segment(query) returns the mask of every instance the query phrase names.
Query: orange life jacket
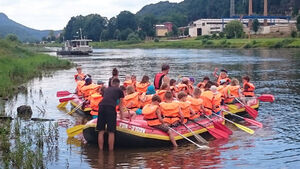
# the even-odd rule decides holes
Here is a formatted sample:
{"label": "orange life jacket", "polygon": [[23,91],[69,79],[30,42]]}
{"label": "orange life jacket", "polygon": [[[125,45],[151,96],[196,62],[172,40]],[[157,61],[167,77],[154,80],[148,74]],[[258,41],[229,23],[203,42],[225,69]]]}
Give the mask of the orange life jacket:
{"label": "orange life jacket", "polygon": [[157,90],[156,93],[156,95],[160,96],[162,102],[165,101],[165,93],[168,91],[166,90]]}
{"label": "orange life jacket", "polygon": [[221,93],[217,92],[219,93],[214,93],[213,99],[212,102],[214,108],[214,112],[219,112],[221,109],[220,105],[221,106],[222,97]]}
{"label": "orange life jacket", "polygon": [[[137,92],[130,94],[124,97],[126,98],[122,99],[124,100],[124,104],[126,108],[131,109],[133,111],[135,111],[140,108],[139,93],[140,92]],[[130,104],[131,102],[131,106]]]}
{"label": "orange life jacket", "polygon": [[186,84],[180,83],[177,85],[178,91],[183,91],[188,94],[189,94],[188,87]]}
{"label": "orange life jacket", "polygon": [[243,90],[244,88],[243,93],[244,96],[249,96],[253,97],[255,94],[254,93],[255,87],[252,83],[248,82],[247,82],[243,84]]}
{"label": "orange life jacket", "polygon": [[196,98],[189,96],[188,95],[187,100],[191,103],[191,107],[195,113],[200,113],[201,111],[201,105],[203,104],[203,100],[200,98]]}
{"label": "orange life jacket", "polygon": [[178,86],[170,86],[170,91],[173,92],[179,92],[178,88],[176,87]]}
{"label": "orange life jacket", "polygon": [[136,85],[136,91],[140,93],[144,93],[147,92],[147,89],[150,84],[151,83],[143,83],[137,82]]}
{"label": "orange life jacket", "polygon": [[[220,81],[223,80],[221,77],[222,76],[219,76],[217,82],[218,85],[220,85]],[[230,78],[226,77],[226,78],[223,79],[226,80],[226,82],[230,83],[231,82]]]}
{"label": "orange life jacket", "polygon": [[145,95],[141,96],[144,98],[141,100],[141,107],[145,107],[144,106],[151,103],[152,101],[152,99],[153,95]]}
{"label": "orange life jacket", "polygon": [[213,92],[212,92],[208,90],[209,91],[204,91],[201,95],[202,100],[203,98],[203,105],[205,109],[205,113],[206,115],[210,115],[212,114],[213,106],[213,96],[214,98]]}
{"label": "orange life jacket", "polygon": [[132,81],[131,80],[128,80],[124,81],[123,85],[125,88],[131,85],[132,85]]}
{"label": "orange life jacket", "polygon": [[151,126],[153,126],[162,124],[159,120],[156,112],[159,107],[158,105],[147,104],[147,106],[146,104],[142,110],[142,114],[144,115],[144,119],[146,120],[148,125]]}
{"label": "orange life jacket", "polygon": [[204,82],[199,82],[197,85],[198,88],[204,88],[205,84]]}
{"label": "orange life jacket", "polygon": [[85,86],[86,85],[82,86],[81,91],[82,92],[85,99],[88,100],[89,96],[95,93],[97,93],[97,89],[98,91],[100,86],[96,84],[93,84],[92,82],[92,84]]}
{"label": "orange life jacket", "polygon": [[[239,84],[238,86],[232,86],[230,85],[226,88],[227,96],[233,96],[238,98],[239,96],[239,92],[240,88]],[[230,98],[226,97],[224,102],[226,103],[230,103],[233,102],[234,98]]]}
{"label": "orange life jacket", "polygon": [[191,107],[191,103],[189,102],[183,102],[179,101],[179,105],[182,113],[184,117],[184,122],[182,123],[186,123],[187,121],[187,119],[189,119],[191,115],[190,109]]}
{"label": "orange life jacket", "polygon": [[78,73],[75,75],[74,76],[76,82],[82,80],[84,80],[85,74],[81,73],[80,74]]}
{"label": "orange life jacket", "polygon": [[167,102],[164,102],[160,103],[160,110],[162,114],[164,117],[163,121],[169,124],[172,124],[178,121],[179,121],[179,103],[177,102],[165,103]]}
{"label": "orange life jacket", "polygon": [[93,94],[90,96],[90,106],[92,110],[91,110],[90,114],[93,115],[98,115],[98,112],[99,106],[98,106],[101,101],[102,101],[103,97],[101,94],[97,93]]}
{"label": "orange life jacket", "polygon": [[77,87],[76,88],[77,94],[78,96],[82,96],[81,88],[84,86],[85,82],[85,81],[78,80],[76,83],[77,83]]}

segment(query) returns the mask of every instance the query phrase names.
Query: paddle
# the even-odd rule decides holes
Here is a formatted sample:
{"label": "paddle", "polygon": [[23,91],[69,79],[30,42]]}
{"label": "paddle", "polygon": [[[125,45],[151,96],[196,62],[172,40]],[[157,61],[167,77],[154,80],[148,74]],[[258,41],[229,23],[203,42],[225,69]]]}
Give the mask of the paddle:
{"label": "paddle", "polygon": [[196,138],[198,142],[201,142],[205,144],[208,144],[208,142],[202,137],[198,134],[194,133],[192,129],[191,129],[185,124],[183,124],[194,136]]}
{"label": "paddle", "polygon": [[71,115],[77,110],[81,107],[84,102],[81,103],[74,108],[69,112],[67,114]]}
{"label": "paddle", "polygon": [[71,94],[75,94],[73,93],[68,92],[70,91],[58,91],[57,93],[57,97],[63,97],[67,96]]}
{"label": "paddle", "polygon": [[59,99],[59,101],[60,103],[69,101],[75,99],[74,97],[69,97],[71,98],[63,98]]}
{"label": "paddle", "polygon": [[225,132],[216,128],[210,128],[206,127],[203,125],[193,120],[189,120],[197,124],[202,127],[207,129],[207,130],[213,137],[217,139],[228,138],[229,135]]}
{"label": "paddle", "polygon": [[82,133],[83,129],[84,129],[85,125],[77,125],[71,128],[69,128],[66,130],[68,137],[73,137],[81,133]]}
{"label": "paddle", "polygon": [[271,102],[271,103],[275,101],[275,97],[273,95],[269,94],[263,94],[258,97],[256,98],[263,102]]}
{"label": "paddle", "polygon": [[224,119],[233,124],[240,129],[250,134],[254,134],[254,131],[251,129],[247,127],[240,124],[238,124],[234,122],[219,115],[213,112],[213,114],[219,117]]}
{"label": "paddle", "polygon": [[203,146],[200,145],[191,140],[183,135],[172,128],[170,127],[168,127],[168,128],[182,137],[188,141],[192,143],[198,147],[199,148],[204,149],[208,149],[209,147],[205,145]]}
{"label": "paddle", "polygon": [[243,105],[245,109],[251,117],[255,119],[257,117],[258,113],[257,111],[249,106],[246,105],[239,100],[240,99],[234,98],[242,105]]}
{"label": "paddle", "polygon": [[257,121],[244,117],[238,115],[230,112],[223,109],[221,110],[225,112],[226,112],[232,115],[240,118],[241,119],[242,119],[247,122],[253,125],[257,126],[261,128],[263,127],[263,124]]}
{"label": "paddle", "polygon": [[204,114],[204,116],[210,120],[210,122],[213,122],[214,126],[214,127],[227,133],[230,135],[234,134],[233,133],[228,127],[224,125],[219,122],[217,122],[213,120]]}

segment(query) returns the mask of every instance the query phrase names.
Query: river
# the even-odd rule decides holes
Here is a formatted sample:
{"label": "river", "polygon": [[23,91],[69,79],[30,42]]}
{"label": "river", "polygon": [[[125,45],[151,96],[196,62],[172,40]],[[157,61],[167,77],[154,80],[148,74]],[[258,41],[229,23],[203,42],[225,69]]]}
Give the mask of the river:
{"label": "river", "polygon": [[[300,125],[299,121],[300,113],[300,49],[253,49],[247,50],[231,49],[221,50],[175,49],[95,49],[93,56],[63,57],[83,66],[83,73],[89,73],[95,81],[100,80],[107,82],[111,74],[111,70],[115,67],[119,68],[121,80],[128,74],[135,74],[139,81],[143,75],[149,75],[153,81],[154,74],[159,71],[162,63],[170,63],[170,77],[177,79],[178,75],[196,78],[196,82],[200,81],[204,76],[212,76],[215,67],[228,69],[230,77],[235,77],[241,80],[241,76],[248,74],[252,79],[250,80],[257,86],[256,93],[269,93],[274,95],[277,100],[273,103],[261,103],[257,120],[263,123],[264,127],[260,129],[248,126],[255,130],[255,135],[250,135],[237,129],[236,127],[228,125],[235,133],[226,141],[211,141],[209,145],[212,149],[204,151],[199,150],[193,145],[188,143],[181,145],[176,149],[169,147],[150,149],[118,149],[111,153],[105,151],[99,153],[97,147],[92,145],[86,145],[76,140],[67,140],[66,127],[58,126],[58,142],[52,153],[54,157],[45,159],[46,168],[157,168],[287,168],[295,168],[300,167]],[[26,86],[28,92],[19,94],[5,102],[1,101],[0,112],[15,117],[17,107],[24,104],[30,105],[34,112],[33,117],[56,119],[69,119],[74,126],[78,121],[79,117],[67,115],[66,112],[70,110],[70,105],[67,106],[67,110],[63,111],[56,108],[59,103],[55,93],[61,90],[74,91],[75,85],[74,78],[75,68],[68,70],[60,70],[32,80]],[[44,156],[50,156],[45,150]]]}

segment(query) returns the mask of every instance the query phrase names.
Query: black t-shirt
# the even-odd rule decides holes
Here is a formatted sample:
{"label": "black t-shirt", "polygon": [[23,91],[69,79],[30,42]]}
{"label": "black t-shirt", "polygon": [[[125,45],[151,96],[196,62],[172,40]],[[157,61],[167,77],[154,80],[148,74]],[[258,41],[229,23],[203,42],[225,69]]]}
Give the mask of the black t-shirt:
{"label": "black t-shirt", "polygon": [[100,103],[99,105],[106,105],[115,107],[117,104],[117,100],[121,98],[124,98],[124,94],[122,90],[118,87],[109,87],[104,90],[103,99]]}

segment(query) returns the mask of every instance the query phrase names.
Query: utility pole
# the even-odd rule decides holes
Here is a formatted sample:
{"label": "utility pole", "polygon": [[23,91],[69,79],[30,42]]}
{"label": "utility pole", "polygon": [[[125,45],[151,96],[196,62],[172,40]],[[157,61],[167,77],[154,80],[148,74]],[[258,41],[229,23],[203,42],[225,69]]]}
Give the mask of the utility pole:
{"label": "utility pole", "polygon": [[230,17],[234,16],[235,14],[235,0],[230,0]]}
{"label": "utility pole", "polygon": [[[248,12],[248,16],[252,16],[253,12],[252,14],[252,0],[249,0],[249,5]],[[249,18],[248,25],[249,29],[251,29],[252,23],[252,19]]]}
{"label": "utility pole", "polygon": [[[268,1],[266,0],[264,0],[264,16],[267,16],[268,14],[267,9],[268,11]],[[264,19],[264,26],[265,26],[269,25],[267,23],[267,19]]]}

